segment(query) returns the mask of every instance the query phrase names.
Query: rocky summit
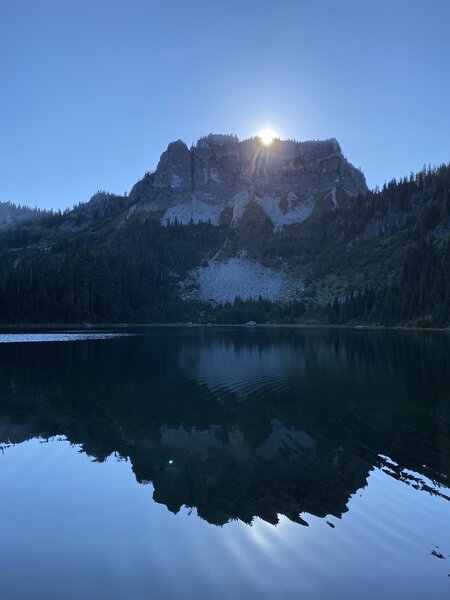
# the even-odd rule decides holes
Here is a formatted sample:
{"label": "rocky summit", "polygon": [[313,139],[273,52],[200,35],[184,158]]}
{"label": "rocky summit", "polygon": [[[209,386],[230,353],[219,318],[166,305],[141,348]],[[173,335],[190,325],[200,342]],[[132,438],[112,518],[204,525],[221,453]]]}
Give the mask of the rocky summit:
{"label": "rocky summit", "polygon": [[176,222],[181,224],[207,222],[216,225],[223,224],[238,225],[248,212],[268,218],[276,232],[288,225],[304,221],[314,213],[339,206],[344,202],[368,191],[364,175],[346,160],[336,139],[301,142],[275,139],[268,147],[257,137],[241,141],[235,135],[217,135],[211,134],[200,139],[190,149],[180,140],[171,143],[161,157],[155,172],[147,175],[133,187],[129,197],[132,202],[131,212],[144,211],[158,213],[161,224],[166,225]]}
{"label": "rocky summit", "polygon": [[200,139],[189,149],[181,139],[171,143],[161,157],[155,172],[149,173],[133,187],[129,196],[130,205],[128,215],[151,214],[164,226],[207,223],[236,231],[234,243],[227,237],[222,247],[180,281],[180,291],[182,299],[221,302],[233,301],[237,296],[245,299],[262,297],[274,301],[295,299],[302,295],[303,281],[282,268],[274,268],[274,264],[263,264],[258,249],[263,238],[305,221],[314,216],[347,205],[357,196],[368,192],[364,175],[346,160],[336,139],[303,142],[276,139],[268,146],[257,137],[241,141],[234,135],[211,134]]}

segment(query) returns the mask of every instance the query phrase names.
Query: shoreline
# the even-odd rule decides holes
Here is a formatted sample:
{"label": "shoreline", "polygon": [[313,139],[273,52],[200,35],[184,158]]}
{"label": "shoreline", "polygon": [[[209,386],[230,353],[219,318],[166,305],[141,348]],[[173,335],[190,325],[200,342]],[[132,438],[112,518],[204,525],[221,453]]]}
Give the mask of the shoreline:
{"label": "shoreline", "polygon": [[450,326],[440,328],[436,327],[402,326],[365,325],[309,323],[295,323],[291,324],[275,323],[257,323],[254,325],[248,325],[240,323],[195,323],[173,322],[171,323],[68,323],[67,324],[55,323],[19,324],[0,324],[0,333],[7,331],[46,330],[60,330],[75,329],[78,331],[87,331],[99,329],[112,329],[116,330],[120,329],[141,328],[173,328],[177,327],[190,328],[230,328],[235,327],[248,329],[277,328],[302,329],[347,329],[361,331],[369,330],[376,331],[408,331],[439,332],[450,333]]}

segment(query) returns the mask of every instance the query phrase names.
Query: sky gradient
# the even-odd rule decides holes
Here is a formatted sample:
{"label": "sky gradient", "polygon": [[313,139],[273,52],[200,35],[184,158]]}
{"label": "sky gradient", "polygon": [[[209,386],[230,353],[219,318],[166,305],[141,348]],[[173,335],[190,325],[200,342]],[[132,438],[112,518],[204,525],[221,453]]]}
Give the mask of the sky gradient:
{"label": "sky gradient", "polygon": [[450,2],[439,0],[326,1],[315,3],[298,0],[263,1],[169,0],[157,2],[138,0],[48,0],[0,0],[0,200],[61,209],[86,200],[99,189],[123,194],[147,171],[153,170],[168,142],[181,138],[189,145],[207,133],[236,133],[242,140],[269,125],[283,138],[308,139],[337,138],[347,158],[365,173],[369,188],[417,170],[427,163],[434,165],[450,161]]}

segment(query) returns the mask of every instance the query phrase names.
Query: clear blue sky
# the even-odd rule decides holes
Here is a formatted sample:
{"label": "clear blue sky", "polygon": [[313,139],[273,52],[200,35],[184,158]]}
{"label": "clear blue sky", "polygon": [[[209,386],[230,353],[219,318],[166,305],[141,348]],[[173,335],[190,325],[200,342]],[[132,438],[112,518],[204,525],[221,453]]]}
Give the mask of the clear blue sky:
{"label": "clear blue sky", "polygon": [[209,132],[236,133],[241,139],[252,135],[269,125],[283,137],[306,139],[336,137],[350,161],[362,168],[371,187],[421,168],[424,163],[450,162],[450,2],[446,0],[307,1],[301,0],[167,0],[156,2],[149,0],[0,0],[0,199],[46,207],[66,207],[88,199],[98,188],[123,194],[148,170],[153,170],[168,142],[180,138],[190,144]]}

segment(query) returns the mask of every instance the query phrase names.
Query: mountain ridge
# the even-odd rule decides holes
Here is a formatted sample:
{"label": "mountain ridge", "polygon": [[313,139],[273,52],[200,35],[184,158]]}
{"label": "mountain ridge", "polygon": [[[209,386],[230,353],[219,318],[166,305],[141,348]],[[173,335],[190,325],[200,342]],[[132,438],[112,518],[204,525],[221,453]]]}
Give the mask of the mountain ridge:
{"label": "mountain ridge", "polygon": [[131,189],[130,197],[136,205],[136,209],[151,212],[163,211],[159,221],[164,225],[175,220],[182,223],[208,221],[216,225],[224,221],[234,225],[241,219],[250,203],[258,204],[277,230],[288,224],[301,221],[309,217],[320,197],[331,193],[331,202],[336,205],[336,191],[341,190],[350,198],[366,192],[367,188],[363,174],[346,160],[336,139],[300,142],[275,139],[270,146],[265,146],[258,137],[241,141],[234,135],[211,134],[200,139],[190,149],[180,140],[171,143],[162,155],[154,174],[150,174]]}
{"label": "mountain ridge", "polygon": [[[425,170],[382,186],[381,190],[368,191],[362,174],[346,161],[337,141],[311,142],[275,141],[268,151],[257,138],[241,142],[234,136],[205,136],[190,150],[180,141],[169,144],[154,173],[148,173],[124,196],[98,192],[88,201],[62,213],[41,213],[34,211],[14,224],[11,219],[0,230],[0,322],[46,322],[49,314],[56,322],[98,321],[111,322],[201,321],[240,322],[247,320],[302,320],[340,323],[358,319],[369,323],[439,325],[448,322],[450,298],[450,165]],[[241,159],[252,155],[248,148],[253,148],[253,161]],[[193,215],[192,206],[205,208]],[[319,171],[324,159],[328,167]],[[303,159],[298,153],[306,147]]]}

